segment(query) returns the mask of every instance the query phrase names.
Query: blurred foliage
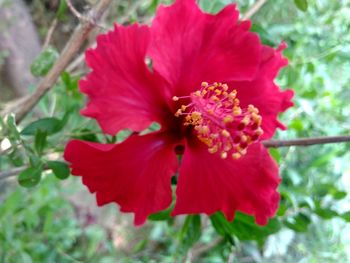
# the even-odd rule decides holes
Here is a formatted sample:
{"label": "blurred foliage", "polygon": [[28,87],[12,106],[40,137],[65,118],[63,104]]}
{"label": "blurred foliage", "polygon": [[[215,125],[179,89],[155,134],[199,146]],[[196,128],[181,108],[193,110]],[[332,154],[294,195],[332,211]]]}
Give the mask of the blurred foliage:
{"label": "blurred foliage", "polygon": [[[9,115],[6,119],[0,120],[0,133],[1,149],[7,153],[0,157],[1,172],[24,165],[29,167],[18,175],[18,183],[28,189],[13,185],[13,181],[0,180],[0,203],[0,262],[117,262],[165,262],[224,262],[229,258],[232,262],[350,262],[350,199],[348,195],[350,187],[350,153],[348,144],[321,145],[304,148],[296,147],[269,150],[279,164],[283,181],[280,187],[281,201],[277,216],[264,227],[257,226],[252,217],[237,212],[234,222],[228,222],[220,212],[209,217],[195,215],[174,218],[170,217],[171,208],[150,216],[149,221],[144,228],[127,230],[127,234],[116,236],[130,245],[126,248],[120,245],[110,230],[95,222],[84,224],[77,217],[75,210],[79,208],[68,198],[82,188],[75,178],[69,177],[67,167],[61,160],[61,154],[68,138],[78,138],[89,141],[110,142],[122,141],[128,134],[126,130],[114,137],[102,134],[96,123],[79,115],[79,110],[83,107],[85,99],[79,92],[77,84],[82,72],[65,72],[51,92],[42,99],[37,109],[44,114],[42,118],[29,117],[20,126],[16,126],[14,116]],[[274,0],[266,3],[253,18],[252,30],[258,33],[265,44],[276,47],[284,40],[289,46],[284,53],[289,60],[289,66],[283,69],[277,81],[283,88],[292,87],[295,91],[295,106],[282,116],[283,122],[289,126],[287,131],[277,133],[276,137],[281,139],[327,135],[349,134],[350,124],[350,91],[349,87],[350,79],[350,3],[346,0],[333,1],[321,0]],[[123,1],[113,4],[106,23],[142,21],[149,22],[158,5],[169,1],[150,0],[146,1]],[[45,75],[57,57],[57,51],[53,48],[43,52],[33,63],[32,71],[35,76]],[[200,6],[208,12],[217,12],[232,1],[228,0],[199,0]],[[63,22],[68,10],[61,0],[59,7],[49,15],[59,17]],[[254,0],[240,0],[236,3],[243,14],[254,4]],[[113,209],[114,218],[112,223],[121,228],[120,218],[130,220],[128,216],[121,215]]]}

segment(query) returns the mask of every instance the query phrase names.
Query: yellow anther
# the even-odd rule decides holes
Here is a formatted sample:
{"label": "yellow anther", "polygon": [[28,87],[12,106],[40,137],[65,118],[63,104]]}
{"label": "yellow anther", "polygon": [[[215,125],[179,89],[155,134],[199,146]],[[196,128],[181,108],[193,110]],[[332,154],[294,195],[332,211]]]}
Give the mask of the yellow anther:
{"label": "yellow anther", "polygon": [[175,96],[173,96],[172,99],[174,101],[178,101],[179,99],[179,97]]}
{"label": "yellow anther", "polygon": [[207,90],[205,89],[203,89],[201,93],[202,93],[202,97],[203,96],[207,94]]}
{"label": "yellow anther", "polygon": [[241,154],[239,153],[234,153],[231,155],[234,160],[236,160],[240,158],[241,156]]}
{"label": "yellow anther", "polygon": [[223,119],[223,123],[226,124],[231,123],[233,121],[233,117],[230,115],[226,115]]}
{"label": "yellow anther", "polygon": [[198,138],[209,147],[211,147],[213,145],[213,141],[211,139],[202,137],[199,136]]}
{"label": "yellow anther", "polygon": [[214,146],[210,148],[208,148],[208,152],[212,154],[217,152],[218,150],[218,146],[214,145],[216,146]]}
{"label": "yellow anther", "polygon": [[225,129],[221,131],[221,133],[223,136],[228,138],[229,136],[230,138],[230,133]]}
{"label": "yellow anther", "polygon": [[254,112],[252,112],[251,115],[252,119],[254,120],[258,118],[260,116]]}
{"label": "yellow anther", "polygon": [[228,90],[228,85],[226,84],[222,84],[222,88],[225,92],[226,91]]}
{"label": "yellow anther", "polygon": [[232,91],[232,92],[229,93],[228,96],[229,99],[234,100],[236,97],[236,93]]}
{"label": "yellow anther", "polygon": [[208,90],[213,91],[215,88],[215,86],[210,86],[209,85]]}
{"label": "yellow anther", "polygon": [[226,159],[227,157],[227,152],[221,152],[220,156],[222,159]]}
{"label": "yellow anther", "polygon": [[249,112],[258,114],[259,112],[259,110],[251,104],[248,105],[248,110]]}
{"label": "yellow anther", "polygon": [[262,119],[263,118],[259,115],[255,113],[253,113],[252,116],[252,118],[257,125],[261,125]]}
{"label": "yellow anther", "polygon": [[182,111],[185,111],[187,107],[186,105],[182,105],[181,108]]}
{"label": "yellow anther", "polygon": [[234,115],[237,116],[242,114],[242,111],[240,107],[235,106],[234,108],[233,106],[233,110],[232,110]]}
{"label": "yellow anther", "polygon": [[203,134],[208,134],[210,130],[208,126],[201,126],[201,128],[200,132]]}
{"label": "yellow anther", "polygon": [[225,98],[226,97],[228,96],[228,92],[227,91],[223,91],[222,94]]}
{"label": "yellow anther", "polygon": [[202,82],[201,85],[203,87],[208,87],[209,83],[208,85],[208,82]]}
{"label": "yellow anther", "polygon": [[261,136],[263,134],[263,130],[259,127],[260,128],[256,129],[254,133],[259,136]]}
{"label": "yellow anther", "polygon": [[225,144],[224,149],[224,151],[228,152],[229,151],[232,149],[232,145],[230,144]]}
{"label": "yellow anther", "polygon": [[250,136],[247,136],[247,141],[246,141],[248,145],[252,143],[252,140]]}
{"label": "yellow anther", "polygon": [[199,97],[201,96],[201,91],[200,90],[196,90],[198,91],[194,92],[195,95]]}
{"label": "yellow anther", "polygon": [[191,113],[191,117],[193,121],[197,121],[197,120],[201,119],[201,113],[199,112],[195,111]]}
{"label": "yellow anther", "polygon": [[214,101],[212,102],[217,102],[221,100],[216,96],[214,95],[210,97],[210,100]]}
{"label": "yellow anther", "polygon": [[191,119],[191,116],[189,115],[188,114],[185,118],[188,123]]}
{"label": "yellow anther", "polygon": [[241,142],[247,142],[248,140],[248,136],[244,135],[242,135],[241,138]]}
{"label": "yellow anther", "polygon": [[233,103],[235,106],[239,106],[240,102],[239,99],[235,98],[233,101]]}
{"label": "yellow anther", "polygon": [[218,89],[215,89],[214,91],[217,96],[218,94],[218,96],[222,94],[222,91]]}
{"label": "yellow anther", "polygon": [[248,152],[247,151],[246,149],[242,149],[238,152],[242,155],[244,155]]}
{"label": "yellow anther", "polygon": [[178,109],[175,114],[176,117],[178,117],[182,114],[182,110],[180,109]]}
{"label": "yellow anther", "polygon": [[245,116],[242,120],[241,123],[245,125],[248,125],[250,121],[250,120],[249,116]]}

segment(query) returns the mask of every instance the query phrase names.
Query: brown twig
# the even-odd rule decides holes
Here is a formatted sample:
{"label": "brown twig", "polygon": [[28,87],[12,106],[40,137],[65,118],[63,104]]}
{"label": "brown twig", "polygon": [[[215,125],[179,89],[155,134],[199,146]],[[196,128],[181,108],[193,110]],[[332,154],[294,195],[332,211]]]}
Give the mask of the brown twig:
{"label": "brown twig", "polygon": [[253,6],[245,13],[241,19],[241,20],[245,20],[250,19],[264,4],[268,1],[266,0],[257,0]]}
{"label": "brown twig", "polygon": [[53,33],[56,28],[58,20],[57,19],[56,17],[52,22],[49,29],[47,34],[42,48],[43,50],[47,48],[49,45],[52,38]]}
{"label": "brown twig", "polygon": [[[119,24],[124,24],[128,22],[130,18],[131,15],[141,6],[143,2],[140,0],[138,0],[129,7],[127,11],[118,21]],[[85,53],[81,54],[74,60],[70,64],[67,68],[67,72],[71,72],[81,65],[82,65],[83,61],[84,63]],[[95,42],[91,44],[91,46],[92,48],[95,44]]]}
{"label": "brown twig", "polygon": [[77,17],[80,22],[84,22],[92,23],[97,27],[101,28],[101,29],[105,30],[105,28],[103,26],[99,25],[96,23],[97,21],[92,19],[89,17],[82,15],[74,6],[71,2],[71,0],[66,0],[67,5],[69,9],[73,14],[73,15]]}
{"label": "brown twig", "polygon": [[66,0],[66,3],[71,12],[80,20],[83,21],[83,20],[87,20],[88,19],[79,12],[77,10],[71,2],[70,0]]}
{"label": "brown twig", "polygon": [[[350,135],[348,136],[338,136],[324,137],[306,138],[302,138],[290,140],[268,140],[261,142],[263,143],[265,147],[272,148],[284,147],[297,146],[310,146],[315,145],[326,144],[335,143],[350,142]],[[20,172],[26,168],[27,167],[20,167],[4,172],[0,172],[0,180],[9,177],[17,175]]]}
{"label": "brown twig", "polygon": [[305,138],[301,138],[289,140],[269,140],[263,141],[264,146],[270,148],[288,147],[291,146],[308,146],[322,144],[338,143],[345,142],[350,142],[350,135],[346,136],[331,136],[325,137]]}
{"label": "brown twig", "polygon": [[8,178],[14,176],[18,175],[19,173],[23,171],[28,167],[25,166],[21,166],[23,167],[19,167],[9,170],[10,171],[0,172],[0,180]]}
{"label": "brown twig", "polygon": [[[37,89],[35,90],[33,94],[25,98],[23,103],[13,110],[16,115],[16,121],[19,123],[38,102],[51,88],[55,83],[60,75],[64,70],[73,58],[78,52],[82,45],[86,39],[90,31],[96,26],[96,22],[101,18],[102,14],[106,11],[112,0],[100,0],[92,9],[87,15],[87,19],[82,20],[79,26],[75,30],[62,52],[60,56],[52,68],[49,72],[40,82]],[[6,108],[5,111],[0,114],[3,115],[7,113]]]}
{"label": "brown twig", "polygon": [[224,241],[224,238],[220,237],[216,239],[207,244],[198,244],[193,247],[188,253],[186,260],[187,263],[187,259],[190,262],[197,262],[198,258],[203,254],[213,249],[217,246],[222,242]]}

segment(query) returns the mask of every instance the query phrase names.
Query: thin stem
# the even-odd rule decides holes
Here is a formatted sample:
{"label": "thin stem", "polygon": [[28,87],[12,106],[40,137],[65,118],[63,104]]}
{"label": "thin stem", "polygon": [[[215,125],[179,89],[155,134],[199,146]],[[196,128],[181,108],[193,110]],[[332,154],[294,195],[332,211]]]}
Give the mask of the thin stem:
{"label": "thin stem", "polygon": [[0,172],[0,180],[8,178],[14,176],[18,175],[19,173],[23,171],[28,167],[25,166],[21,166],[23,167],[18,167],[8,171]]}
{"label": "thin stem", "polygon": [[306,138],[302,138],[287,140],[269,140],[263,141],[263,143],[265,147],[274,148],[284,147],[295,146],[307,146],[323,144],[338,143],[346,142],[350,142],[350,135],[346,135],[348,136],[332,136],[322,137]]}
{"label": "thin stem", "polygon": [[268,1],[266,0],[257,0],[255,4],[244,14],[241,20],[246,20],[251,18],[255,13],[259,11],[259,9]]}
{"label": "thin stem", "polygon": [[[303,146],[320,145],[324,144],[337,143],[350,142],[350,135],[346,136],[337,136],[323,137],[307,138],[303,138],[288,140],[266,140],[261,143],[263,143],[265,147],[272,148],[284,147],[297,146]],[[22,167],[15,168],[13,169],[8,171],[2,172],[0,172],[0,180],[3,179],[13,176],[15,176],[22,171],[28,167],[24,166]]]}
{"label": "thin stem", "polygon": [[42,48],[44,50],[48,47],[52,38],[54,31],[56,28],[58,21],[56,17],[52,22],[51,26],[50,27],[46,36],[44,44]]}

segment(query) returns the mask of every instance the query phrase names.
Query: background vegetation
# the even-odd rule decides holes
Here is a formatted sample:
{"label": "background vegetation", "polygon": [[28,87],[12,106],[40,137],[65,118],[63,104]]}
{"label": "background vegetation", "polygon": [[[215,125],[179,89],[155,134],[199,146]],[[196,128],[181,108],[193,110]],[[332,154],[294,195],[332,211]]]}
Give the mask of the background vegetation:
{"label": "background vegetation", "polygon": [[[148,223],[142,228],[133,228],[130,215],[120,214],[114,204],[97,209],[94,199],[81,184],[79,178],[70,177],[66,166],[61,160],[61,154],[68,139],[73,138],[104,142],[123,139],[127,131],[114,138],[102,134],[95,122],[79,116],[79,110],[84,105],[85,99],[77,90],[77,80],[87,71],[79,58],[67,68],[53,88],[40,102],[34,111],[17,127],[12,114],[0,120],[0,172],[18,169],[20,175],[0,178],[0,262],[179,262],[350,262],[350,144],[337,144],[271,149],[272,154],[279,164],[283,181],[279,189],[282,198],[277,215],[266,227],[255,226],[253,218],[239,213],[233,223],[228,223],[220,212],[211,216],[193,216],[170,218],[167,211],[152,215]],[[252,18],[253,28],[261,37],[264,43],[276,47],[283,40],[289,45],[285,53],[291,64],[280,73],[278,82],[283,88],[292,87],[295,91],[295,106],[280,118],[290,128],[285,132],[278,132],[275,137],[281,139],[349,134],[350,124],[350,73],[350,2],[346,0],[333,1],[323,0],[296,1],[269,0]],[[44,77],[57,58],[69,35],[78,23],[63,1],[34,1],[26,1],[43,44],[54,17],[58,21],[50,43],[32,63],[31,72],[36,77]],[[155,0],[141,1],[115,0],[101,24],[108,29],[113,22],[128,23],[135,21],[149,22],[161,1]],[[216,13],[231,0],[200,0],[199,4],[205,11]],[[5,83],[0,82],[2,106],[14,95],[4,89]],[[243,14],[253,5],[255,1],[240,0],[236,3]],[[76,8],[82,13],[91,2],[76,1]],[[0,64],[6,65],[6,50],[0,50]],[[0,8],[4,8],[10,1],[0,1]],[[36,87],[27,87],[29,92]],[[23,171],[22,166],[31,167]],[[95,40],[91,36],[90,45]]]}

